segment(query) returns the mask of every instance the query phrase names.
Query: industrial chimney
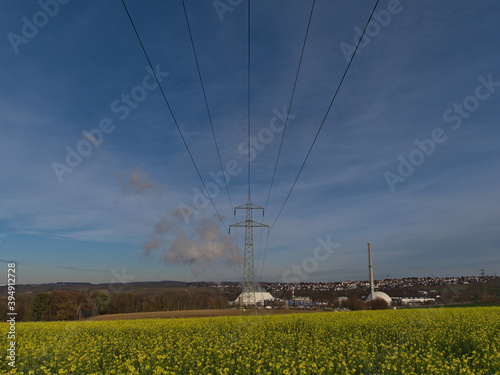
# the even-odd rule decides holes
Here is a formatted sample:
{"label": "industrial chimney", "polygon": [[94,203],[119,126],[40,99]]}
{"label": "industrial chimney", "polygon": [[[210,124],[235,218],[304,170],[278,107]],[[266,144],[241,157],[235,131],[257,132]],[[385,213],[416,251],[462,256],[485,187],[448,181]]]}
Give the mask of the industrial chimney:
{"label": "industrial chimney", "polygon": [[368,243],[368,247],[369,263],[369,270],[370,284],[370,288],[371,292],[370,299],[373,300],[375,299],[374,288],[373,270],[372,257],[371,247],[371,243]]}

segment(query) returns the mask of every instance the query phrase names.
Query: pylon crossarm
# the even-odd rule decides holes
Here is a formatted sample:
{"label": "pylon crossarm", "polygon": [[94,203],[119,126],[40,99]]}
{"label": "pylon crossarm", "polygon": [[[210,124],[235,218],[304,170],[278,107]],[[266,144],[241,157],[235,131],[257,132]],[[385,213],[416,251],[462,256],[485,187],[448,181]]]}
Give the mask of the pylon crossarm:
{"label": "pylon crossarm", "polygon": [[269,226],[252,220],[250,221],[245,221],[229,225],[231,226],[229,227],[269,227]]}
{"label": "pylon crossarm", "polygon": [[243,205],[237,206],[236,205],[235,209],[260,209],[264,210],[264,207],[259,206],[251,203],[248,203]]}

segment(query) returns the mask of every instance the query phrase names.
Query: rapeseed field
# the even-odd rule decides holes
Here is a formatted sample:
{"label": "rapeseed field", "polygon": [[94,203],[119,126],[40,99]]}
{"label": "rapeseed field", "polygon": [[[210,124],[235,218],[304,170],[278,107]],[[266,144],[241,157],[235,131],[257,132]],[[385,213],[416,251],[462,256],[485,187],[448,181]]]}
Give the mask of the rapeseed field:
{"label": "rapeseed field", "polygon": [[[1,374],[214,374],[431,374],[500,374],[500,307],[477,307],[473,308],[446,308],[328,313],[156,320],[18,323],[16,329],[16,368],[9,367],[7,359],[1,362],[0,369]],[[0,329],[6,353],[8,325],[2,322]]]}

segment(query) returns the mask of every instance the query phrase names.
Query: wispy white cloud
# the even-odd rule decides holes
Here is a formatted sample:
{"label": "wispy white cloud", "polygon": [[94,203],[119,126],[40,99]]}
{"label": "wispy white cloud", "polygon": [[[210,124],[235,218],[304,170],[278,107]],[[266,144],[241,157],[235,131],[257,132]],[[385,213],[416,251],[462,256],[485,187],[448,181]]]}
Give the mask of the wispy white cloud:
{"label": "wispy white cloud", "polygon": [[[498,218],[498,131],[496,109],[500,100],[500,90],[490,97],[469,119],[392,194],[388,188],[382,172],[397,169],[399,155],[407,156],[414,148],[414,139],[428,137],[434,128],[443,127],[442,112],[474,92],[478,76],[491,74],[500,82],[500,56],[491,46],[498,45],[498,35],[494,33],[500,11],[497,2],[439,4],[431,1],[404,2],[404,9],[356,58],[299,180],[269,240],[267,277],[274,278],[286,261],[295,262],[307,254],[317,236],[332,234],[343,248],[327,265],[340,275],[341,268],[364,275],[365,241],[376,242],[388,270],[432,270],[427,254],[443,260],[460,253],[450,263],[457,272],[476,259],[466,252],[475,242],[481,259],[494,259]],[[0,227],[10,236],[3,244],[35,254],[40,245],[50,258],[63,244],[71,249],[85,244],[91,250],[127,245],[130,257],[143,256],[142,246],[166,212],[176,210],[181,203],[192,206],[193,188],[203,189],[158,89],[152,92],[122,121],[110,107],[114,100],[127,96],[144,78],[146,64],[127,20],[115,6],[72,3],[16,55],[8,43],[0,45],[0,60],[4,62],[0,92]],[[319,2],[313,20],[292,110],[295,117],[288,125],[272,195],[264,221],[273,221],[295,177],[320,124],[346,64],[338,44],[354,39],[353,27],[362,25],[369,12],[349,3]],[[237,149],[247,135],[246,39],[242,7],[221,23],[211,3],[190,7],[197,50],[223,162],[236,160],[243,170],[229,182],[234,205],[245,202],[247,192],[246,155]],[[131,8],[152,60],[170,73],[163,86],[203,177],[210,182],[209,172],[218,172],[220,168],[179,3],[164,3],[153,6]],[[257,135],[274,117],[273,109],[288,106],[306,24],[310,2],[277,1],[254,6],[252,44],[252,135]],[[189,266],[179,266],[193,257],[228,259],[224,240],[221,236],[212,248],[203,233],[216,233],[219,227],[205,231],[195,224],[176,232],[166,231],[154,246],[169,254],[164,266],[189,272]],[[65,162],[66,146],[74,148],[83,138],[82,131],[95,128],[103,117],[111,118],[116,128],[97,149],[59,183],[50,165],[53,161]],[[281,134],[275,134],[274,140],[261,149],[252,163],[252,193],[256,203],[265,204]],[[0,14],[0,28],[5,33],[19,29],[19,18],[35,11],[26,4],[12,4]],[[222,188],[215,201],[223,216],[232,217],[232,209]],[[211,204],[197,216],[199,226],[214,214]],[[152,266],[154,257],[143,257],[141,261]],[[327,271],[318,271],[317,279],[326,277]],[[103,262],[111,258],[102,251]]]}

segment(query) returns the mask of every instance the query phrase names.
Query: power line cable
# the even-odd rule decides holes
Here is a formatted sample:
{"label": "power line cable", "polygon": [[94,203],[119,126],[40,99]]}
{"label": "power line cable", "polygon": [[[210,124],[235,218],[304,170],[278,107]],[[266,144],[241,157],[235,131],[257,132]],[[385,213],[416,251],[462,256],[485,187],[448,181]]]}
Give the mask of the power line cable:
{"label": "power line cable", "polygon": [[[275,178],[276,173],[282,148],[290,114],[292,106],[301,66],[309,31],[310,27],[315,4],[315,0],[313,0],[312,3],[303,44],[296,74],[289,104],[279,148],[277,157],[269,190],[265,205],[265,209],[267,207]],[[266,236],[266,240],[262,259],[261,264],[261,271],[260,275],[259,280],[262,281],[262,277],[265,260],[268,246],[269,234],[270,230],[268,230]],[[262,230],[259,243],[259,258],[260,256],[260,242],[262,239]]]}
{"label": "power line cable", "polygon": [[233,207],[233,205],[230,194],[226,177],[224,170],[219,148],[215,133],[212,119],[211,114],[208,103],[204,85],[198,60],[192,34],[189,20],[185,5],[185,1],[183,0],[182,1],[183,8],[188,30],[191,43],[196,64],[204,99],[207,112],[212,133],[214,141],[216,148],[221,170],[223,177],[227,193],[231,207]]}
{"label": "power line cable", "polygon": [[[190,24],[189,18],[187,12],[184,0],[182,0],[182,4],[187,26],[188,31],[196,65],[199,78],[203,94],[206,109],[214,141],[216,148],[220,166],[227,194],[229,201],[231,207],[234,207],[231,197],[225,172],[224,171],[222,160],[213,124],[211,113],[209,107],[206,93],[203,81],[200,67],[196,51],[194,40],[191,29]],[[229,238],[231,250],[231,259],[234,272],[236,273],[234,254],[235,250],[230,236]],[[239,248],[236,249],[239,258]],[[236,224],[236,218],[235,221]]]}
{"label": "power line cable", "polygon": [[163,89],[161,85],[151,62],[144,46],[137,30],[130,14],[124,0],[121,1],[129,19],[144,54],[150,67],[152,73],[157,83],[166,104],[176,127],[192,162],[201,182],[203,185],[209,199],[226,231],[228,230],[208,190],[197,165],[187,143],[178,123],[175,117],[172,109],[167,99]]}
{"label": "power line cable", "polygon": [[267,252],[268,244],[270,229],[268,229],[266,239],[264,250],[264,253],[261,265],[261,271],[259,279],[260,283],[262,281],[262,277],[265,260],[266,252]]}
{"label": "power line cable", "polygon": [[286,117],[283,131],[280,144],[276,161],[268,194],[265,206],[267,208],[276,173],[281,152],[285,134],[287,127],[290,113],[292,106],[293,101],[296,87],[300,70],[303,57],[308,35],[312,17],[315,4],[315,0],[313,0],[310,13],[306,31],[301,53],[295,79]]}
{"label": "power line cable", "polygon": [[[260,260],[261,251],[262,247],[262,238],[263,228],[259,228],[261,229],[260,232],[259,241],[258,250],[257,263],[257,267],[258,269],[258,264]],[[261,219],[264,219],[264,209],[263,212],[263,218]]]}
{"label": "power line cable", "polygon": [[369,24],[380,0],[377,0],[363,31],[354,51],[346,68],[339,84],[332,99],[324,117],[311,145],[304,161],[286,198],[276,218],[270,228],[272,230],[283,210],[293,190],[304,167],[311,152],[320,133],[328,115],[336,98],[342,84],[345,78],[360,44],[363,39],[364,35]]}
{"label": "power line cable", "polygon": [[247,14],[248,20],[247,19],[248,27],[248,38],[247,43],[248,51],[247,56],[248,62],[247,60],[248,68],[248,83],[247,81],[248,89],[248,146],[247,144],[248,150],[248,190],[250,195],[251,184],[250,155],[250,140],[251,128],[250,130],[251,124],[251,91],[250,84],[251,80],[250,57],[251,50],[250,37],[251,33],[250,24],[251,19],[250,6],[250,0],[248,0],[248,10]]}

